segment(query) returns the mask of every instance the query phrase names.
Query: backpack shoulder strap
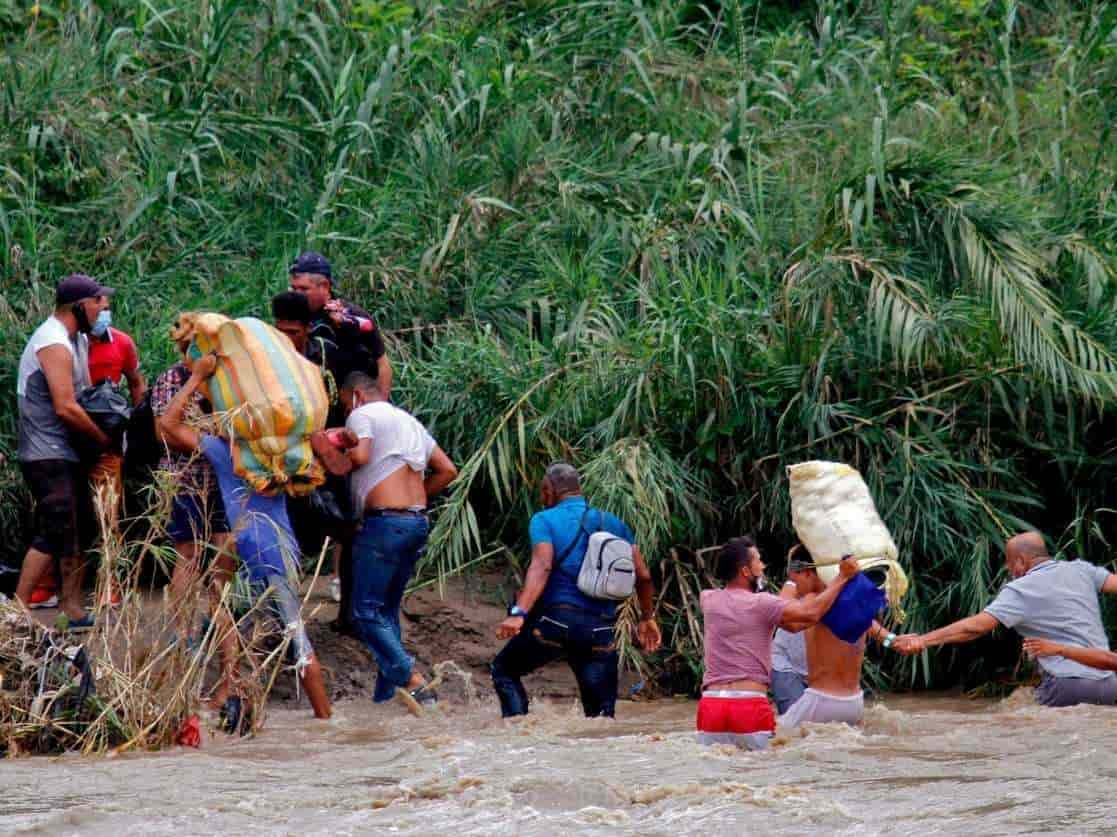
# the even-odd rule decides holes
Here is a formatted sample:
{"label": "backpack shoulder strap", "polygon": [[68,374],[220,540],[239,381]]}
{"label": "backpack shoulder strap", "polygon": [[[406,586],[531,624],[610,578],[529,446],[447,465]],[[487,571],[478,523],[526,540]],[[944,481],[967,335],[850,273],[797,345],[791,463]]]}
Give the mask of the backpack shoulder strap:
{"label": "backpack shoulder strap", "polygon": [[579,522],[578,530],[574,538],[555,560],[556,564],[561,565],[569,555],[579,540],[579,536],[583,530],[583,526],[585,521],[586,516],[591,509],[588,504]]}
{"label": "backpack shoulder strap", "polygon": [[577,533],[574,538],[560,554],[555,560],[553,568],[563,573],[572,580],[577,581],[578,573],[570,573],[563,569],[563,564],[580,540],[580,535],[584,530],[584,525],[586,517],[591,509],[588,502],[586,508],[580,520]]}

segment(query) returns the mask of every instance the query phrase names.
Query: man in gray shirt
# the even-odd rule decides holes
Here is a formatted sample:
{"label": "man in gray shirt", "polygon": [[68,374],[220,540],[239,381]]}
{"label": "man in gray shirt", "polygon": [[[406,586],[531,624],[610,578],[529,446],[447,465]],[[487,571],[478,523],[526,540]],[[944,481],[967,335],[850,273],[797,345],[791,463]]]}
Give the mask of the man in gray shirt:
{"label": "man in gray shirt", "polygon": [[82,274],[72,274],[57,285],[55,311],[30,337],[19,362],[17,385],[19,417],[18,457],[22,473],[35,502],[34,535],[23,564],[15,596],[27,605],[35,585],[54,560],[59,562],[62,574],[61,608],[69,618],[71,628],[87,628],[92,624],[82,604],[82,561],[80,556],[79,515],[89,516],[87,474],[72,443],[74,434],[86,437],[100,450],[108,446],[109,438],[77,402],[78,391],[89,384],[87,335],[114,291]]}
{"label": "man in gray shirt", "polygon": [[[1026,639],[1042,639],[1068,646],[1109,650],[1108,641],[1102,621],[1098,592],[1117,595],[1117,574],[1083,561],[1053,561],[1048,554],[1042,535],[1035,531],[1014,536],[1005,544],[1006,566],[1013,579],[981,613],[926,634],[901,637],[893,644],[898,652],[911,655],[937,645],[968,642],[990,632],[999,625],[1015,629]],[[1105,705],[1117,705],[1117,676],[1060,655],[1040,656],[1041,682],[1036,692],[1036,701],[1045,706],[1067,706],[1082,703]]]}

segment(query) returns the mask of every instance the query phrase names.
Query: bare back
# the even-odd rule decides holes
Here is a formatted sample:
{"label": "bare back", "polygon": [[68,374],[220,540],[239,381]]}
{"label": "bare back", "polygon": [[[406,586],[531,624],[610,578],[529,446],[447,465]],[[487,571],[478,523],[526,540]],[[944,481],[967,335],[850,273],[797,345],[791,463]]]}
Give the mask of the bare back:
{"label": "bare back", "polygon": [[374,487],[366,496],[365,509],[369,511],[380,508],[398,509],[425,508],[427,504],[427,497],[424,485],[424,473],[403,465]]}
{"label": "bare back", "polygon": [[810,688],[830,694],[846,696],[861,692],[860,679],[866,644],[867,631],[854,645],[837,638],[825,625],[820,623],[806,631],[806,645],[808,668],[808,684]]}

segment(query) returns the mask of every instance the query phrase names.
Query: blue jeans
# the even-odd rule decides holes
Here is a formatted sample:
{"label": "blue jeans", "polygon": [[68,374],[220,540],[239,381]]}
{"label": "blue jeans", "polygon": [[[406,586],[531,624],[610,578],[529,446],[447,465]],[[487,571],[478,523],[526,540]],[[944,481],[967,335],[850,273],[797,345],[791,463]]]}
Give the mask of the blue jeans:
{"label": "blue jeans", "polygon": [[538,616],[529,618],[518,635],[511,639],[496,657],[491,667],[493,684],[501,705],[502,717],[528,714],[529,699],[521,681],[523,676],[551,662],[565,658],[576,677],[584,712],[587,717],[614,717],[617,692],[618,660],[612,623],[602,623],[599,618],[573,606],[558,605],[548,609]]}
{"label": "blue jeans", "polygon": [[373,698],[377,703],[393,699],[397,687],[406,686],[412,672],[413,660],[402,647],[399,614],[403,595],[417,562],[425,551],[430,525],[424,516],[387,514],[365,517],[353,543],[353,584],[350,615],[356,632],[373,654],[379,668]]}
{"label": "blue jeans", "polygon": [[777,708],[778,714],[782,715],[802,696],[807,686],[806,677],[795,672],[772,670],[771,675],[770,691]]}

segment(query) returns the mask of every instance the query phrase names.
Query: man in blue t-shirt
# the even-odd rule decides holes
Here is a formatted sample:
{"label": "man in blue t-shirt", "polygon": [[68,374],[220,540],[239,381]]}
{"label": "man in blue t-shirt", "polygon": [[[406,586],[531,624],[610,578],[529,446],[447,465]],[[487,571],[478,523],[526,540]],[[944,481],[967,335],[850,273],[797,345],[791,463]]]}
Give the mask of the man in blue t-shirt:
{"label": "man in blue t-shirt", "polygon": [[572,466],[558,462],[547,469],[541,488],[544,511],[534,514],[529,527],[533,555],[524,586],[496,633],[499,639],[511,639],[491,664],[492,677],[504,717],[527,714],[529,701],[520,678],[546,664],[565,657],[576,677],[585,715],[613,717],[617,692],[618,657],[614,640],[617,602],[592,598],[579,591],[576,581],[591,533],[604,530],[632,544],[641,617],[636,632],[641,646],[648,654],[658,649],[662,638],[654,616],[652,578],[629,527],[614,515],[590,507],[582,495],[579,476]]}
{"label": "man in blue t-shirt", "polygon": [[[270,496],[254,491],[245,480],[236,474],[229,442],[217,436],[202,434],[186,423],[186,408],[195,394],[216,369],[217,357],[210,353],[195,361],[185,360],[191,368],[191,376],[168,405],[159,425],[164,439],[180,451],[199,451],[212,466],[240,561],[254,589],[267,597],[265,604],[291,637],[290,652],[316,717],[329,719],[331,710],[321,669],[303,624],[297,593],[291,582],[288,564],[297,553],[297,545],[286,510],[285,495]],[[224,676],[217,693],[223,696],[232,686],[233,660],[223,660]]]}

